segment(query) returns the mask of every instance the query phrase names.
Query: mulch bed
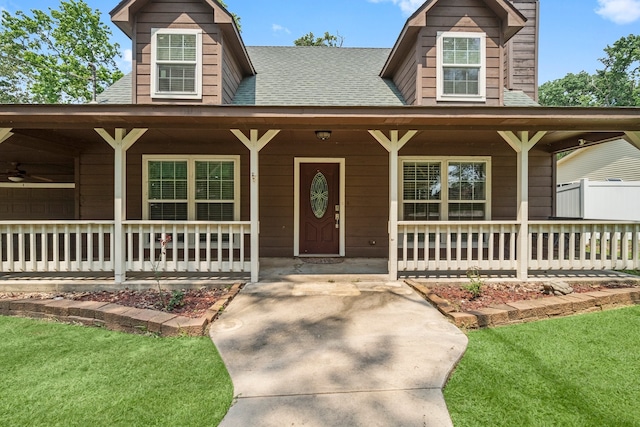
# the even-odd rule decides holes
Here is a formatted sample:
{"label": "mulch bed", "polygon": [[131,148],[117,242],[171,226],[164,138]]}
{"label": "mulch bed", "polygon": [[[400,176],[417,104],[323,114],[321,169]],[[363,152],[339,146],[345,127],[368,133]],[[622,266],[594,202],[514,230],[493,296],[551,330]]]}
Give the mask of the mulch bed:
{"label": "mulch bed", "polygon": [[[439,285],[429,285],[430,290],[439,297],[446,300],[459,311],[470,311],[511,302],[539,299],[552,296],[544,293],[542,283],[532,282],[528,283],[494,283],[482,285],[480,296],[474,298],[472,293],[459,284]],[[608,289],[636,287],[640,287],[639,281],[611,281],[609,282],[587,283],[569,283],[575,293],[582,293]]]}
{"label": "mulch bed", "polygon": [[[96,301],[113,303],[136,308],[164,311],[184,317],[197,318],[203,315],[207,309],[230,294],[230,286],[229,287],[215,288],[188,289],[177,291],[183,296],[174,298],[174,292],[165,291],[161,294],[156,290],[152,289],[140,291],[126,289],[119,291],[68,292],[60,293],[0,293],[0,299],[14,298],[25,299],[29,298],[40,299],[65,299],[83,301]],[[172,307],[167,307],[173,298],[176,304]]]}

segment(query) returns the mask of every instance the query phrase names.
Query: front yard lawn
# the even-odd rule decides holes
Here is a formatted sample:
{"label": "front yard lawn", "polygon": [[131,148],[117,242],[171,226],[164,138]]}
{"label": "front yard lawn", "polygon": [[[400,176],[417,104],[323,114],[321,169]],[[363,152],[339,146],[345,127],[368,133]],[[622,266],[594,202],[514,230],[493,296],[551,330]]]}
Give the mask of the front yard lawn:
{"label": "front yard lawn", "polygon": [[498,328],[470,331],[468,349],[445,389],[444,394],[455,426],[595,426],[640,426],[640,305],[621,309]]}
{"label": "front yard lawn", "polygon": [[226,413],[232,401],[233,388],[229,375],[214,345],[208,337],[157,338],[152,336],[131,335],[107,330],[25,319],[0,316],[0,426],[216,426]]}

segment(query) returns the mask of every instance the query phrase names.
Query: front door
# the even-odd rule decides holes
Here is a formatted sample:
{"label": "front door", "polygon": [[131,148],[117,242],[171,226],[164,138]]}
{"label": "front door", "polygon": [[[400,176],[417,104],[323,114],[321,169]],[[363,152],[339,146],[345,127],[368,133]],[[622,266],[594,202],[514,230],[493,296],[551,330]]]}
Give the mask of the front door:
{"label": "front door", "polygon": [[339,255],[340,248],[340,163],[300,163],[300,192],[299,196],[300,210],[299,246],[301,255]]}

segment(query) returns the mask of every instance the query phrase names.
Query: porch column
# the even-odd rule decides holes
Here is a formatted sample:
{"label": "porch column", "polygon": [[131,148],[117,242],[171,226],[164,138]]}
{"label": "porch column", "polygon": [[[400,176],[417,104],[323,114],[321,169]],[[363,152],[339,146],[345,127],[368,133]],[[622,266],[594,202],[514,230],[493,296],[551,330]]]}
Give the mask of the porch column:
{"label": "porch column", "polygon": [[122,284],[126,278],[126,259],[125,240],[123,223],[126,219],[126,151],[149,129],[134,129],[127,133],[126,129],[120,128],[115,128],[115,136],[113,137],[104,129],[95,127],[95,131],[113,148],[115,153],[114,170],[114,237],[115,259],[111,261],[114,263],[114,278],[116,284]]}
{"label": "porch column", "polygon": [[12,128],[0,128],[0,144],[10,138],[13,134],[12,131],[11,133]]}
{"label": "porch column", "polygon": [[390,195],[389,212],[389,262],[388,267],[390,280],[395,281],[398,279],[398,183],[398,154],[400,149],[417,134],[417,130],[408,130],[400,139],[398,130],[391,130],[388,138],[381,130],[369,130],[369,132],[390,154],[389,191]]}
{"label": "porch column", "polygon": [[640,131],[626,131],[625,134],[625,139],[633,145],[640,150]]}
{"label": "porch column", "polygon": [[517,152],[517,200],[518,204],[517,213],[517,220],[519,224],[519,228],[516,245],[517,257],[517,277],[519,280],[526,281],[528,277],[528,262],[529,258],[528,235],[529,209],[528,181],[529,159],[529,152],[537,142],[543,138],[546,132],[537,132],[530,139],[528,130],[516,133],[509,131],[498,131],[499,135]]}
{"label": "porch column", "polygon": [[251,282],[255,283],[259,281],[259,151],[264,148],[281,130],[268,130],[261,138],[257,129],[251,129],[248,138],[240,129],[231,129],[231,131],[250,151],[250,210],[251,232]]}

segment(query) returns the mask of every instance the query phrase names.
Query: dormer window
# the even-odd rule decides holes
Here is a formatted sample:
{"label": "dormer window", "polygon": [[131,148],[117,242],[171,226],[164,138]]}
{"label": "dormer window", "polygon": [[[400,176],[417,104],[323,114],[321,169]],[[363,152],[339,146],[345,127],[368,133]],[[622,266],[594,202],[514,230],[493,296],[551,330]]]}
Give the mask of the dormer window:
{"label": "dormer window", "polygon": [[452,32],[440,32],[437,38],[437,101],[464,101],[479,102],[486,100],[486,38],[484,33]]}
{"label": "dormer window", "polygon": [[152,98],[201,99],[202,95],[202,31],[193,29],[153,29],[151,38],[152,58],[151,76],[152,80]]}

